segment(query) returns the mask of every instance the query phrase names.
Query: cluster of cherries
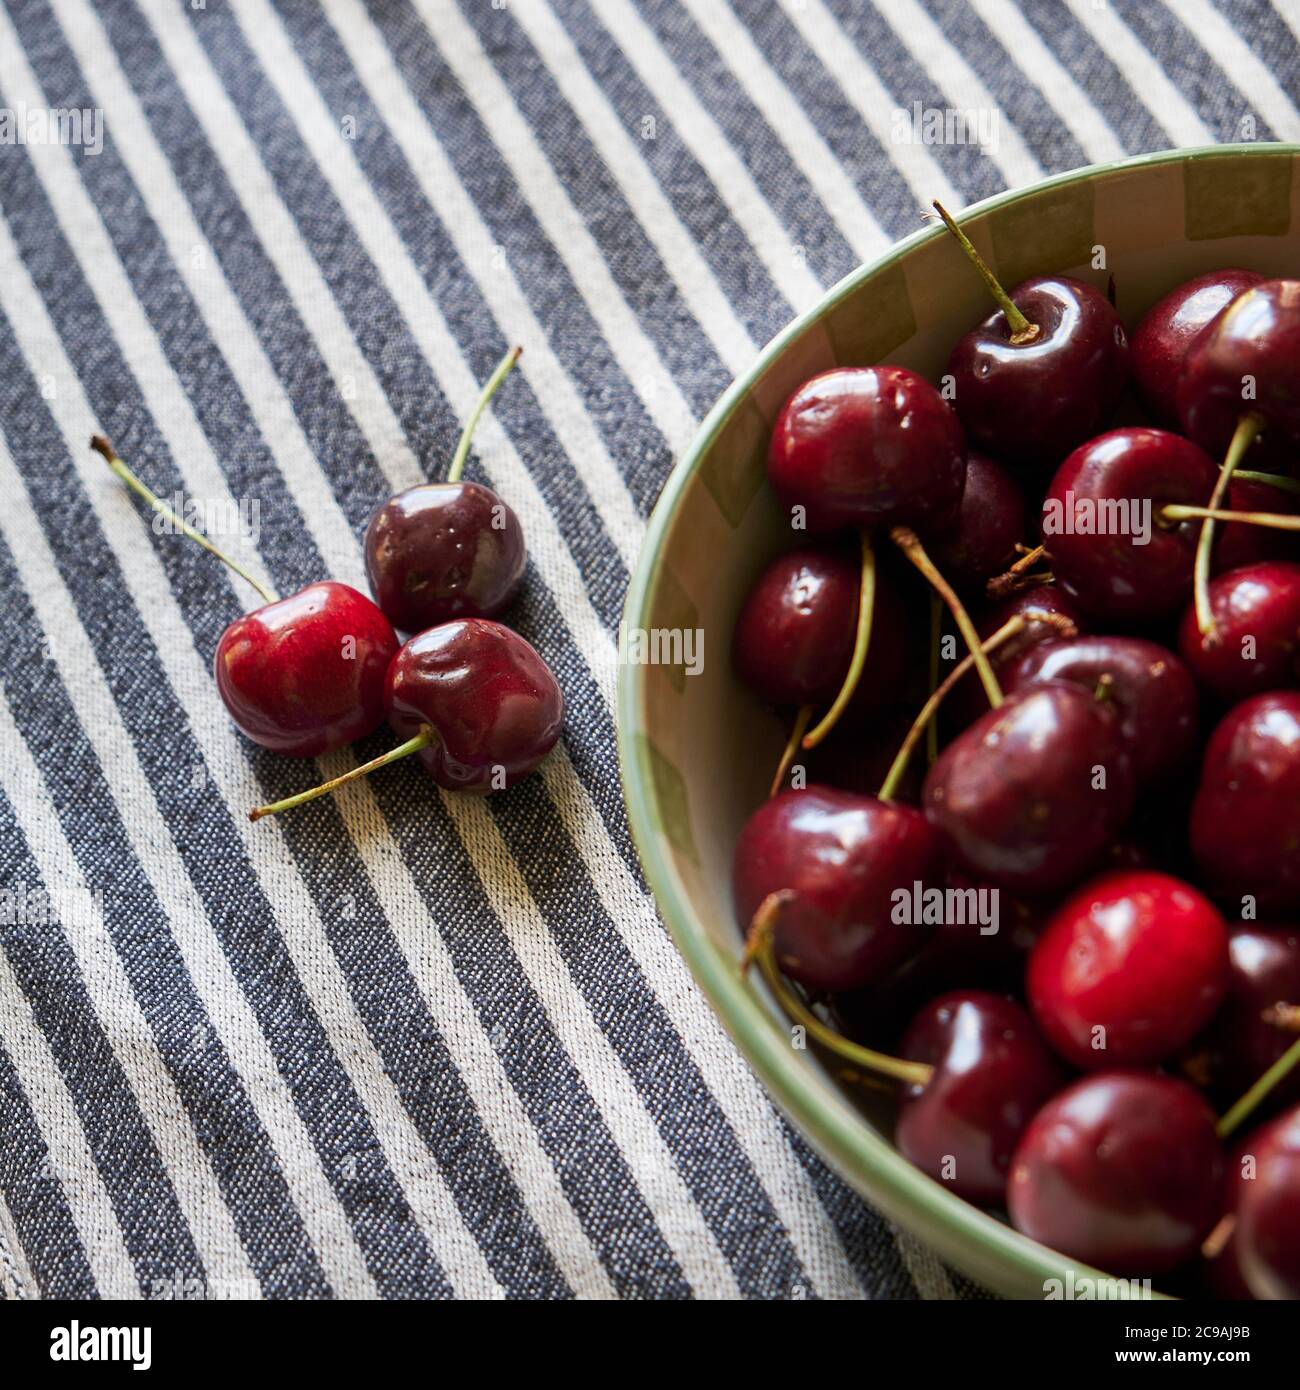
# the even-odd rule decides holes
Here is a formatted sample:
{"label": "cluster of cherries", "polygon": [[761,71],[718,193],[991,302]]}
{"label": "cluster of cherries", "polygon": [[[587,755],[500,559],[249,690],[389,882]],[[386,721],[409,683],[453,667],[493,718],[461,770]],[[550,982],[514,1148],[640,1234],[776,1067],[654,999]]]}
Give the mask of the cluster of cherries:
{"label": "cluster of cherries", "polygon": [[[1300,864],[1300,554],[1287,551],[1300,514],[1300,283],[1229,268],[1183,284],[1145,314],[1130,342],[1110,294],[1070,277],[1031,278],[1007,295],[946,213],[939,209],[1000,305],[954,347],[941,390],[899,365],[833,369],[803,384],[775,422],[767,466],[775,495],[810,539],[770,562],[751,590],[733,632],[738,676],[793,724],[770,796],[749,818],[734,852],[733,897],[748,949],[779,1003],[850,1082],[898,1090],[897,1145],[913,1163],[971,1202],[1006,1211],[1017,1230],[1116,1276],[1167,1277],[1232,1297],[1300,1298]],[[971,650],[940,680],[946,606]],[[930,581],[930,661],[908,647],[928,621],[916,569]],[[1148,515],[1146,532],[1094,521]],[[974,907],[997,903],[994,933]],[[872,538],[892,540],[877,562]],[[1025,534],[1039,499],[1042,525]]]}
{"label": "cluster of cherries", "polygon": [[102,435],[90,441],[120,479],[173,525],[222,560],[257,590],[265,604],[233,621],[223,632],[215,653],[215,678],[221,698],[237,727],[258,745],[285,755],[313,758],[365,737],[386,721],[404,742],[384,754],[308,791],[250,811],[251,819],[289,809],[414,752],[439,787],[482,794],[509,787],[534,771],[559,739],[565,710],[561,690],[545,661],[524,638],[494,619],[508,608],[522,582],[527,554],[516,514],[493,490],[462,478],[474,427],[521,353],[517,347],[507,354],[486,384],[461,437],[445,482],[421,484],[391,497],[372,515],[365,538],[365,561],[374,601],[347,585],[326,579],[279,600],[207,538],[184,522],[133,474]]}

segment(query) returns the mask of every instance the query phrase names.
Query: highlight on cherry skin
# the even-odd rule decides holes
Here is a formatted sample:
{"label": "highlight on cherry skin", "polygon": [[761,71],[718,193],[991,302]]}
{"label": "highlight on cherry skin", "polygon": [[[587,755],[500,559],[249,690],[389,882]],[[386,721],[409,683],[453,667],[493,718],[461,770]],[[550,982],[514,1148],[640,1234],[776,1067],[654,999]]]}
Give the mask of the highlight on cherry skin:
{"label": "highlight on cherry skin", "polygon": [[[1149,1289],[1244,1298],[1300,1297],[1300,476],[1300,284],[1240,266],[1208,268],[1137,315],[1104,282],[1040,276],[1006,291],[942,209],[938,210],[998,307],[954,342],[945,373],[928,382],[909,364],[842,365],[795,388],[774,422],[767,477],[792,533],[736,609],[732,648],[738,698],[758,701],[785,732],[769,798],[752,806],[732,857],[732,885],[742,973],[803,1048],[855,1097],[894,1093],[898,1151],[956,1198],[978,1204],[1066,1258]],[[875,553],[883,537],[910,563],[900,574]],[[1260,1181],[1241,1178],[1236,1164],[1257,1150]]]}

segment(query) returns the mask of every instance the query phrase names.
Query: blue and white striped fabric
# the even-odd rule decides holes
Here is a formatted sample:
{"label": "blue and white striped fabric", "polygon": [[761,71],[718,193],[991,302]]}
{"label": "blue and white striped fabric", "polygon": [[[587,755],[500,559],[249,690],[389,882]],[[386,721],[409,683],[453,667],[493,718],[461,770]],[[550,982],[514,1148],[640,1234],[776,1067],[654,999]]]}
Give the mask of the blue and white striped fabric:
{"label": "blue and white striped fabric", "polygon": [[[656,492],[699,417],[766,339],[830,283],[913,228],[933,196],[957,205],[1077,164],[1170,145],[1300,136],[1300,2],[1256,0],[435,0],[7,0],[0,10],[0,923],[0,1293],[7,1297],[945,1297],[978,1295],[851,1194],[785,1125],[720,1030],[655,918],[621,814],[611,711],[620,602]],[[390,492],[441,472],[482,379],[514,340],[525,357],[480,430],[471,471],[497,487],[524,519],[531,565],[516,620],[558,672],[570,702],[566,744],[537,778],[493,801],[443,796],[409,764],[282,819],[250,826],[244,810],[350,766],[352,752],[304,765],[255,750],[230,727],[209,674],[217,637],[251,595],[198,549],[152,527],[86,445],[98,430],[160,491],[256,515],[235,551],[280,593],[327,575],[365,588],[358,540],[371,509]],[[955,107],[987,121],[986,144],[903,141],[919,114]],[[41,137],[48,111],[86,111],[79,145]]]}

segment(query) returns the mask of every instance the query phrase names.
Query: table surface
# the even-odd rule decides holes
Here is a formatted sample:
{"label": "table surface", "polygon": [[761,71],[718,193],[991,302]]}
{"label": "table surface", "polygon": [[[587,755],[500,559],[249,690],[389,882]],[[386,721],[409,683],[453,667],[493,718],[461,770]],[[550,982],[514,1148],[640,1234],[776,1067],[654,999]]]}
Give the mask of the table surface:
{"label": "table surface", "polygon": [[[726,1039],[656,920],[622,817],[611,711],[620,605],[650,507],[697,420],[764,342],[827,286],[910,230],[936,195],[956,207],[1057,170],[1177,144],[1300,138],[1300,4],[1295,0],[732,0],[207,0],[9,0],[0,13],[0,839],[0,1293],[7,1297],[980,1297],[851,1193],[786,1125]],[[513,619],[558,672],[569,702],[565,741],[540,776],[490,801],[442,795],[409,763],[283,819],[249,825],[245,809],[351,765],[351,751],[306,764],[256,750],[229,725],[210,675],[216,641],[251,593],[201,551],[149,521],[86,445],[101,430],[160,493],[199,507],[256,575],[283,594],[327,575],[365,589],[359,537],[379,500],[444,469],[478,387],[510,341],[525,354],[479,431],[469,475],[494,485],[523,518],[531,559]],[[976,143],[926,140],[951,110],[971,112]]]}

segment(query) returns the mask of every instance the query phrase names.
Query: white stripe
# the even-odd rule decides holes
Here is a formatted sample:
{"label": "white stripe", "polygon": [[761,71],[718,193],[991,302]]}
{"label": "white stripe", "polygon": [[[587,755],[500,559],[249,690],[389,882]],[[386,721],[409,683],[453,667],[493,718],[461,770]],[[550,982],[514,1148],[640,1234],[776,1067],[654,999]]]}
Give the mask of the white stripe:
{"label": "white stripe", "polygon": [[1215,137],[1153,57],[1109,5],[1098,6],[1091,0],[1065,0],[1075,18],[1089,33],[1102,51],[1117,67],[1133,93],[1170,137],[1173,145],[1196,145],[1214,143]]}
{"label": "white stripe", "polygon": [[11,1292],[3,1295],[20,1301],[40,1299],[41,1291],[16,1233],[16,1226],[2,1190],[0,1190],[0,1284]]}
{"label": "white stripe", "polygon": [[[99,1293],[107,1299],[137,1299],[142,1293],[114,1207],[95,1161],[73,1101],[56,1060],[15,975],[6,952],[0,948],[0,1041],[12,1060],[48,1154],[49,1170],[40,1179],[60,1184]],[[0,698],[0,728],[13,722],[6,702]]]}
{"label": "white stripe", "polygon": [[970,0],[971,5],[1017,67],[1038,89],[1063,125],[1067,128],[1090,161],[1100,162],[1123,158],[1124,147],[1100,111],[1061,63],[1012,0]]}
{"label": "white stripe", "polygon": [[957,1296],[946,1268],[934,1253],[910,1233],[900,1228],[893,1228],[900,1253],[921,1297],[926,1300],[953,1301]]}
{"label": "white stripe", "polygon": [[[233,1296],[257,1289],[258,1282],[214,1170],[194,1127],[106,926],[103,904],[95,899],[63,830],[51,794],[7,706],[0,710],[0,728],[7,750],[2,774],[6,792],[64,936],[75,957],[94,1014],[122,1071],[171,1183],[212,1289]],[[53,560],[42,544],[28,545],[30,534],[38,526],[6,447],[0,442],[0,475],[5,481],[6,505],[0,509],[0,528],[15,555],[44,551],[39,583],[24,582],[44,631],[60,648],[71,639],[68,624],[76,621],[69,607],[53,599]],[[82,691],[87,672],[79,663],[76,671],[60,671],[83,728],[94,711]],[[15,533],[14,517],[19,516],[28,534]]]}
{"label": "white stripe", "polygon": [[[1268,66],[1260,59],[1238,31],[1208,0],[1178,0],[1176,7],[1165,0],[1165,6],[1193,32],[1208,56],[1222,71],[1248,104],[1263,116],[1278,140],[1293,141],[1300,139],[1300,114]],[[1237,139],[1248,138],[1239,133]]]}
{"label": "white stripe", "polygon": [[734,77],[763,116],[767,129],[759,137],[766,140],[768,132],[782,143],[860,260],[872,259],[883,252],[892,241],[843,168],[841,162],[730,7],[719,0],[684,0],[684,5]]}
{"label": "white stripe", "polygon": [[901,106],[820,0],[781,0],[782,8],[828,74],[833,79],[918,199],[918,216],[936,198],[950,207],[963,206],[965,201],[923,143],[895,141],[893,113]]}

